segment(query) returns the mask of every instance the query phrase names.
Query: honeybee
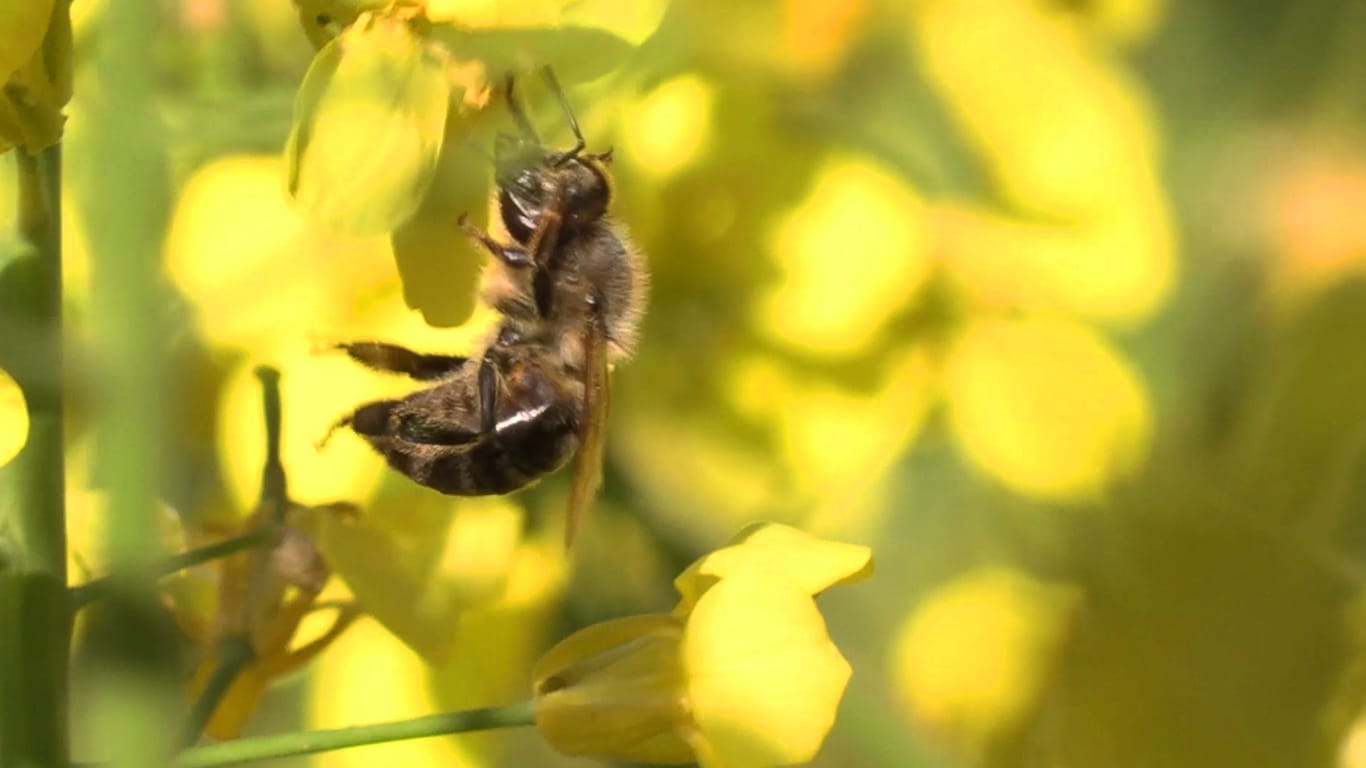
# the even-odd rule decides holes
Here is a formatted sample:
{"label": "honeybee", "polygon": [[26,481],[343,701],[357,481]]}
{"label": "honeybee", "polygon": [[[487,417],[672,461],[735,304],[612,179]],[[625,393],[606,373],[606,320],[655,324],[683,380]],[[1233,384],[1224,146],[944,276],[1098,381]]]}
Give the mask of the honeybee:
{"label": "honeybee", "polygon": [[495,144],[495,206],[510,242],[503,242],[460,217],[459,226],[493,256],[481,280],[480,297],[502,317],[479,358],[418,353],[386,342],[356,342],[337,345],[357,361],[378,370],[402,373],[435,385],[402,398],[365,403],[333,427],[348,426],[372,445],[393,467],[423,485],[451,495],[502,494],[524,487],[576,458],[571,486],[566,544],[571,542],[600,482],[609,399],[609,363],[632,354],[647,296],[647,272],[623,231],[606,216],[612,196],[611,151],[591,154],[567,100],[548,67],[542,73],[561,105],[577,143],[563,152],[546,147],[515,99],[513,79],[508,79],[504,96],[520,135],[500,135]]}

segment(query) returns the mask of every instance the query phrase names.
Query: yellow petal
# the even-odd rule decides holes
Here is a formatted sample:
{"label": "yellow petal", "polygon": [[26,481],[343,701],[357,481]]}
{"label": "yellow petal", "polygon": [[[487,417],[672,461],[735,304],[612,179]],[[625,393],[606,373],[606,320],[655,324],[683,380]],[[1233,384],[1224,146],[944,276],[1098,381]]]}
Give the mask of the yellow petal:
{"label": "yellow petal", "polygon": [[[0,68],[0,135],[0,151],[15,144],[23,144],[29,152],[34,153],[60,140],[65,119],[62,110],[71,97],[72,75],[72,26],[67,3],[38,2],[32,4],[47,14],[39,27],[32,16],[33,10],[14,12],[0,11],[0,26],[10,23],[10,39],[0,36],[0,49],[13,43],[25,51],[32,41],[28,36],[36,30],[41,36],[41,48],[34,50],[14,68]],[[11,59],[8,53],[0,55],[0,65]],[[30,3],[18,3],[22,7]]]}
{"label": "yellow petal", "polygon": [[26,402],[23,393],[18,384],[4,369],[0,367],[0,468],[10,462],[19,452],[26,442],[29,425],[29,420]]}
{"label": "yellow petal", "polygon": [[453,22],[443,22],[432,25],[427,37],[440,44],[456,61],[480,61],[487,72],[499,77],[503,73],[524,71],[531,65],[550,65],[561,83],[568,84],[596,79],[608,73],[625,61],[634,50],[629,43],[608,29],[582,26],[551,27],[542,25],[502,27],[472,27]]}
{"label": "yellow petal", "polygon": [[444,328],[459,326],[469,319],[476,305],[478,275],[487,257],[471,238],[453,224],[462,213],[470,213],[476,225],[483,225],[477,213],[489,206],[489,180],[485,168],[471,169],[469,152],[442,152],[432,184],[419,207],[408,220],[394,229],[390,239],[393,255],[402,284],[403,300],[408,307],[419,310],[428,325]]}
{"label": "yellow petal", "polygon": [[457,57],[473,56],[487,62],[492,70],[525,68],[528,62],[551,65],[565,83],[593,79],[615,66],[657,29],[669,3],[661,0],[428,0],[425,13],[434,22],[433,37],[446,43]]}
{"label": "yellow petal", "polygon": [[[310,510],[306,526],[329,565],[373,616],[431,664],[445,663],[453,650],[455,632],[465,611],[504,596],[519,553],[520,512],[503,498],[454,500],[424,491],[382,504],[382,509],[402,509],[385,515],[378,510],[358,516],[333,515],[326,507]],[[542,572],[545,581],[557,574]]]}
{"label": "yellow petal", "polygon": [[392,0],[295,0],[300,25],[314,47],[320,49],[336,36],[342,29],[354,23],[361,13],[381,9]]}
{"label": "yellow petal", "polygon": [[367,606],[371,614],[424,658],[434,663],[444,661],[451,651],[452,633],[458,617],[453,606],[420,599],[427,589],[426,568],[414,566],[412,554],[404,551],[397,536],[376,526],[365,518],[350,520],[320,510],[308,526],[327,562],[345,582],[360,603]]}
{"label": "yellow petal", "polygon": [[736,536],[729,545],[702,557],[675,579],[675,586],[682,597],[674,615],[685,616],[699,598],[719,580],[743,576],[767,579],[790,585],[805,594],[813,596],[834,585],[852,583],[870,576],[873,568],[871,551],[868,547],[824,540],[789,526],[773,523],[760,523],[749,527]]}
{"label": "yellow petal", "polygon": [[1150,435],[1150,408],[1143,384],[1129,364],[1098,334],[1082,325],[1048,320],[973,322],[953,347],[944,371],[951,426],[971,461],[1015,491],[1035,497],[1062,500],[1086,498],[1100,492],[1111,479],[1132,469],[1146,453]]}
{"label": "yellow petal", "polygon": [[828,637],[824,621],[811,596],[789,584],[752,576],[739,576],[723,580],[703,595],[689,618],[684,639],[684,655],[693,715],[701,735],[720,764],[737,768],[781,765],[811,761],[832,726],[852,669]]}
{"label": "yellow petal", "polygon": [[680,763],[692,760],[692,752],[678,734],[692,725],[687,719],[686,692],[680,653],[683,630],[679,622],[667,615],[643,615],[592,625],[562,640],[537,662],[533,671],[537,728],[558,751],[574,755],[590,755],[651,762]]}
{"label": "yellow petal", "polygon": [[964,575],[930,593],[896,634],[890,662],[904,703],[915,720],[962,750],[977,750],[1021,719],[1042,693],[1080,595],[1074,587],[1037,581],[1023,574],[1000,568],[989,568]]}
{"label": "yellow petal", "polygon": [[385,233],[407,220],[417,209],[433,177],[444,138],[450,91],[443,62],[431,54],[401,19],[376,15],[364,16],[319,52],[300,87],[295,121],[285,153],[290,165],[288,190],[311,215],[340,233],[367,234]]}
{"label": "yellow petal", "polygon": [[25,63],[37,50],[42,41],[50,19],[53,0],[26,0],[28,1],[0,4],[0,84]]}

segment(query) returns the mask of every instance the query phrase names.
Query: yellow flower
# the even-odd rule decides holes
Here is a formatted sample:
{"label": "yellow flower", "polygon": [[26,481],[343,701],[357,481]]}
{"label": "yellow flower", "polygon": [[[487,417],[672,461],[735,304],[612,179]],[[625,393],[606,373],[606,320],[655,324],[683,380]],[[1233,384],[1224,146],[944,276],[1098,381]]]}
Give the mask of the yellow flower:
{"label": "yellow flower", "polygon": [[769,524],[743,531],[732,544],[697,561],[675,581],[683,598],[673,613],[636,616],[590,626],[561,641],[543,657],[534,669],[537,725],[553,746],[565,753],[664,763],[698,762],[701,766],[769,766],[806,762],[814,756],[831,727],[851,669],[831,640],[812,596],[828,587],[871,574],[871,552],[865,547],[826,542],[790,528]]}

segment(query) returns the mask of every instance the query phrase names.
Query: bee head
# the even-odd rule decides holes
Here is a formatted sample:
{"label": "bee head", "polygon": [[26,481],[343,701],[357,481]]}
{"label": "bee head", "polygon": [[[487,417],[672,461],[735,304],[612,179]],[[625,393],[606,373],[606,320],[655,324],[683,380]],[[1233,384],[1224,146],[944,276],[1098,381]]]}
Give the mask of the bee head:
{"label": "bee head", "polygon": [[563,231],[567,233],[599,220],[606,212],[611,196],[611,186],[607,166],[611,159],[611,151],[593,155],[577,151],[557,152],[525,139],[505,135],[498,138],[494,148],[495,178],[498,188],[498,205],[505,229],[512,238],[523,245],[528,244],[540,220],[540,216],[551,199],[558,197],[558,206],[563,219]]}
{"label": "bee head", "polygon": [[588,154],[578,154],[565,158],[557,170],[561,187],[563,211],[566,229],[571,231],[596,221],[605,214],[611,199],[612,187],[607,167],[612,155],[610,151],[598,155]]}

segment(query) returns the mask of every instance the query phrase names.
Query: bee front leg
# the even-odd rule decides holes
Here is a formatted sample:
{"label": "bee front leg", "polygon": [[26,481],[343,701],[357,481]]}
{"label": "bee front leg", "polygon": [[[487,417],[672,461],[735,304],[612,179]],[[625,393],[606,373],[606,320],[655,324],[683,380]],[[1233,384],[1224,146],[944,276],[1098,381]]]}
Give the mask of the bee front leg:
{"label": "bee front leg", "polygon": [[335,344],[335,348],[345,351],[351,358],[372,369],[379,371],[405,374],[417,380],[430,380],[442,378],[458,370],[469,360],[465,357],[419,353],[398,345],[384,342],[362,341]]}
{"label": "bee front leg", "polygon": [[479,243],[493,256],[509,266],[519,268],[532,266],[534,262],[531,253],[518,246],[501,244],[487,232],[468,222],[467,216],[462,214],[458,222],[459,226],[463,232]]}

